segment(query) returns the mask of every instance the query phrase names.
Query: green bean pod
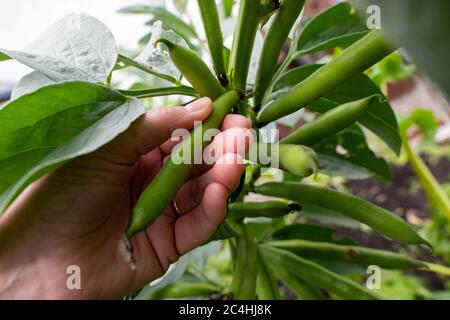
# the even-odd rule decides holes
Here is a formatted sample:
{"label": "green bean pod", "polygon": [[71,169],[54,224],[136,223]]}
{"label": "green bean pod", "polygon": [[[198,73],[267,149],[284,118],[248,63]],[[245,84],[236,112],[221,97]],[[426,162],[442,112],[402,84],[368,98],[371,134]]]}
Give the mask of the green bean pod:
{"label": "green bean pod", "polygon": [[[144,229],[154,222],[166,208],[170,203],[178,190],[186,180],[193,165],[195,157],[195,145],[201,141],[204,147],[209,143],[203,139],[205,131],[212,129],[217,129],[221,124],[225,117],[230,111],[240,100],[240,94],[233,89],[214,101],[213,106],[213,110],[210,116],[202,125],[195,128],[187,138],[178,146],[153,180],[140,197],[133,211],[133,215],[126,233],[129,239],[138,232]],[[185,151],[190,158],[189,164],[184,162],[180,164],[175,159],[185,159]]]}
{"label": "green bean pod", "polygon": [[426,267],[423,263],[400,254],[387,251],[365,248],[354,246],[348,246],[338,245],[330,243],[301,240],[295,240],[275,241],[269,242],[266,244],[274,247],[292,252],[304,258],[311,259],[316,259],[330,261],[344,261],[349,263],[361,265],[365,267],[372,265],[376,265],[386,269],[403,270]]}
{"label": "green bean pod", "polygon": [[215,99],[222,95],[225,91],[217,79],[212,73],[209,68],[197,54],[191,50],[173,43],[165,39],[160,39],[154,44],[162,43],[166,45],[169,51],[169,54],[172,61],[182,74],[191,84],[201,97],[208,97],[212,99]]}
{"label": "green bean pod", "polygon": [[274,265],[275,270],[275,274],[277,278],[287,286],[296,296],[302,300],[324,300],[324,295],[320,291],[320,290],[306,282],[299,277],[284,269]]}
{"label": "green bean pod", "polygon": [[373,102],[382,98],[380,95],[373,95],[360,100],[344,104],[325,113],[313,121],[301,127],[280,142],[283,144],[297,144],[312,147],[317,143],[341,131],[350,126],[360,119],[367,111]]}
{"label": "green bean pod", "polygon": [[236,240],[237,244],[236,251],[236,261],[233,279],[231,287],[232,288],[233,298],[236,300],[251,300],[255,299],[256,293],[256,286],[258,271],[258,255],[257,246],[254,239],[244,225],[240,225],[240,234]]}
{"label": "green bean pod", "polygon": [[268,201],[266,202],[237,202],[229,204],[229,209],[228,213],[229,217],[236,219],[251,218],[261,217],[274,218],[278,218],[283,217],[294,212],[297,212],[301,210],[301,206],[296,203],[291,203],[280,201]]}
{"label": "green bean pod", "polygon": [[341,298],[353,300],[374,300],[379,299],[379,297],[365,288],[346,278],[336,274],[314,262],[304,259],[288,251],[279,249],[266,245],[261,245],[263,256],[275,266],[282,268],[292,274],[294,274],[312,286],[322,288],[336,294]]}
{"label": "green bean pod", "polygon": [[307,147],[289,144],[271,144],[258,143],[253,144],[247,156],[248,159],[265,167],[278,168],[287,171],[296,176],[301,177],[307,177],[318,171],[318,158],[315,152],[311,149]]}
{"label": "green bean pod", "polygon": [[152,293],[145,298],[147,300],[175,299],[187,298],[192,297],[208,297],[215,292],[219,292],[219,288],[213,285],[206,283],[198,283],[180,282],[176,282],[160,289]]}
{"label": "green bean pod", "polygon": [[304,0],[283,0],[274,18],[274,20],[266,35],[259,62],[255,85],[255,105],[260,106],[278,65],[278,61],[282,49],[287,39],[292,28],[304,6],[305,2]]}
{"label": "green bean pod", "polygon": [[257,121],[259,125],[263,125],[295,112],[315,101],[328,92],[336,88],[358,74],[366,70],[394,51],[392,47],[387,43],[380,30],[374,30],[342,52],[339,56],[319,69],[309,77],[291,89],[289,93],[278,98],[273,101],[258,114]]}
{"label": "green bean pod", "polygon": [[280,300],[281,296],[277,281],[271,266],[265,260],[260,251],[258,246],[258,261],[259,265],[256,286],[256,290],[257,296],[259,300]]}
{"label": "green bean pod", "polygon": [[283,198],[298,202],[303,205],[312,204],[320,205],[321,207],[331,211],[339,213],[361,222],[371,227],[387,237],[407,244],[422,244],[430,246],[428,242],[419,236],[409,224],[399,217],[392,213],[386,210],[355,196],[345,194],[325,188],[304,185],[299,183],[291,182],[274,182],[255,187],[256,192],[265,195]]}
{"label": "green bean pod", "polygon": [[247,85],[247,78],[256,35],[261,19],[260,15],[261,7],[260,1],[254,0],[241,0],[240,5],[238,21],[236,27],[230,59],[230,65],[228,69],[233,87],[238,89],[245,90]]}
{"label": "green bean pod", "polygon": [[222,85],[226,87],[228,85],[228,81],[226,73],[226,69],[224,60],[223,45],[224,42],[221,29],[219,15],[217,7],[215,0],[198,0],[198,4],[206,35],[209,48],[212,58],[215,71],[219,80]]}

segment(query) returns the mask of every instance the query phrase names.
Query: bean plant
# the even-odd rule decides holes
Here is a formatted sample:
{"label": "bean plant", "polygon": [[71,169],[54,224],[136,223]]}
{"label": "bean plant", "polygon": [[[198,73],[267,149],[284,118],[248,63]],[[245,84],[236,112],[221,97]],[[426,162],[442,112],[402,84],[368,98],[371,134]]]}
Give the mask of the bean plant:
{"label": "bean plant", "polygon": [[[428,246],[427,242],[405,221],[393,213],[348,193],[321,186],[316,177],[343,177],[349,179],[377,178],[389,184],[391,176],[387,162],[369,147],[366,135],[375,136],[397,156],[401,152],[401,140],[395,115],[383,92],[372,81],[366,71],[398,49],[381,30],[369,30],[364,20],[348,2],[341,2],[306,22],[302,18],[305,1],[297,0],[230,0],[197,0],[204,33],[192,25],[186,1],[177,1],[171,10],[162,7],[141,5],[124,8],[121,13],[148,15],[152,31],[140,41],[146,44],[145,51],[133,58],[119,50],[111,33],[103,23],[86,14],[73,14],[64,18],[23,51],[0,49],[0,61],[13,59],[33,69],[31,73],[22,78],[13,92],[11,101],[0,109],[0,212],[4,211],[31,182],[75,158],[92,152],[111,141],[147,110],[147,98],[172,96],[189,98],[210,97],[215,108],[202,127],[196,127],[174,152],[179,155],[194,148],[193,141],[202,137],[206,129],[217,128],[228,113],[238,113],[247,117],[256,131],[281,125],[290,127],[290,133],[280,141],[256,141],[250,152],[266,149],[279,156],[279,167],[271,169],[269,164],[247,159],[246,168],[239,187],[230,198],[227,218],[209,241],[222,240],[231,257],[233,280],[224,284],[212,284],[200,276],[201,281],[174,283],[144,297],[153,298],[207,297],[211,295],[236,299],[281,299],[280,283],[286,286],[300,299],[382,299],[382,295],[338,271],[337,264],[357,267],[361,275],[370,266],[396,270],[423,269],[438,270],[434,265],[413,259],[404,254],[360,247],[352,240],[344,241],[334,236],[336,231],[329,221],[348,221],[371,228],[387,238],[407,245]],[[192,164],[177,164],[171,156],[138,201],[126,233],[127,239],[149,226],[171,202],[174,195],[190,174]],[[119,89],[114,75],[125,70],[138,70],[152,77],[157,87],[144,84],[124,90]],[[330,51],[336,49],[326,64],[305,64],[295,67],[305,57]],[[232,43],[229,47],[221,26],[225,20],[236,21]],[[263,39],[260,50],[254,46],[261,34]],[[263,196],[270,196],[269,202],[254,202]]]}

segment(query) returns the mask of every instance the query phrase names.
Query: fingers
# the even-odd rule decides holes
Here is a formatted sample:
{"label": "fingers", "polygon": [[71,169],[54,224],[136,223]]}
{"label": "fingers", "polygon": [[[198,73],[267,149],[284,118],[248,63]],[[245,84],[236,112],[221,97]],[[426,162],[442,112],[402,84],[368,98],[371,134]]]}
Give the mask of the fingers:
{"label": "fingers", "polygon": [[224,131],[233,128],[238,128],[249,129],[251,128],[251,124],[249,120],[243,116],[242,115],[230,114],[224,120],[222,124],[221,130]]}
{"label": "fingers", "polygon": [[175,200],[181,212],[183,213],[188,211],[199,204],[204,191],[208,184],[215,182],[221,183],[228,188],[228,190],[233,191],[239,182],[241,173],[244,170],[243,159],[250,146],[252,140],[251,131],[240,128],[233,128],[220,133],[215,139],[212,144],[205,149],[204,160],[215,165],[200,165],[195,167],[192,173],[192,178],[182,186],[175,196]]}
{"label": "fingers", "polygon": [[170,138],[175,130],[180,129],[184,129],[189,131],[193,129],[195,122],[204,120],[208,117],[212,110],[212,101],[208,98],[202,98],[192,103],[185,107],[159,108],[145,114],[135,121],[131,127],[124,133],[115,139],[112,143],[108,145],[108,152],[116,157],[115,161],[137,161],[140,156],[144,155],[158,147]]}
{"label": "fingers", "polygon": [[197,246],[201,245],[211,237],[217,229],[220,224],[226,216],[226,207],[228,196],[228,191],[226,187],[219,183],[212,183],[207,187],[203,196],[203,200],[200,205],[191,212],[177,219],[175,225],[175,242],[176,248],[179,254],[182,255],[188,252]]}
{"label": "fingers", "polygon": [[[225,131],[234,128],[250,129],[251,127],[250,121],[246,118],[244,116],[231,114],[232,115],[227,115],[223,122],[221,127],[221,131]],[[161,151],[164,157],[170,154],[175,146],[180,142],[178,141],[172,141],[172,139],[170,139],[160,146]]]}
{"label": "fingers", "polygon": [[181,214],[187,213],[196,207],[201,203],[203,195],[208,186],[215,183],[222,184],[230,195],[238,186],[240,181],[240,178],[244,170],[243,160],[241,156],[233,153],[227,153],[207,172],[200,176],[190,180],[184,184],[175,197],[175,201]]}

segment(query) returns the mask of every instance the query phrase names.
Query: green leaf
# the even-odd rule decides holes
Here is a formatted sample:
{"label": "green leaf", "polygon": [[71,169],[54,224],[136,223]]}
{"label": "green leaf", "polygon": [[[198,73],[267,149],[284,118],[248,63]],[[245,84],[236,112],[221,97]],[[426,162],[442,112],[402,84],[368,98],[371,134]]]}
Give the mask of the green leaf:
{"label": "green leaf", "polygon": [[[323,113],[345,103],[361,99],[374,94],[382,94],[381,90],[363,73],[353,78],[343,85],[325,95],[307,107],[312,111]],[[396,117],[389,103],[385,101],[383,102],[373,103],[365,116],[360,121],[360,123],[377,135],[399,156],[401,148],[401,139],[398,130],[398,125]],[[322,66],[313,64],[297,68],[292,70],[279,79],[274,86],[274,95],[277,96],[289,91],[292,87],[301,82]]]}
{"label": "green leaf", "polygon": [[415,109],[409,117],[401,121],[400,128],[401,132],[407,132],[412,126],[416,125],[419,129],[423,137],[423,142],[430,144],[433,144],[435,140],[435,136],[439,128],[439,122],[432,110],[420,109]]}
{"label": "green leaf", "polygon": [[222,3],[225,17],[229,18],[232,14],[232,12],[235,0],[223,0]]}
{"label": "green leaf", "polygon": [[73,158],[93,152],[113,139],[128,128],[130,124],[146,110],[137,100],[127,98],[116,91],[88,82],[66,82],[42,88],[33,93],[21,97],[0,108],[0,177],[0,212],[4,211],[11,202],[27,185],[48,172],[60,166]]}
{"label": "green leaf", "polygon": [[414,65],[406,64],[401,53],[397,51],[388,56],[384,59],[379,62],[370,75],[374,82],[378,84],[393,83],[399,82],[410,78],[416,72],[416,68]]}
{"label": "green leaf", "polygon": [[7,56],[35,70],[40,74],[33,73],[26,76],[19,84],[13,93],[13,97],[28,93],[50,83],[75,80],[84,81],[106,83],[108,77],[115,65],[118,53],[116,42],[110,30],[100,21],[86,14],[70,14],[59,21],[39,37],[29,46],[22,51],[17,51],[2,49],[3,57]]}
{"label": "green leaf", "polygon": [[343,2],[334,6],[323,12],[308,22],[303,29],[297,41],[297,54],[305,55],[324,50],[338,47],[345,48],[349,46],[361,38],[369,32],[365,23],[352,8],[348,2]]}
{"label": "green leaf", "polygon": [[156,21],[152,27],[152,31],[150,40],[147,44],[143,52],[140,53],[134,60],[140,64],[149,68],[160,75],[166,75],[179,80],[181,78],[181,74],[170,58],[165,45],[154,45],[159,40],[164,39],[178,45],[186,48],[189,47],[187,42],[179,35],[173,31],[165,29],[161,21]]}
{"label": "green leaf", "polygon": [[0,53],[0,61],[6,61],[11,59],[10,57],[5,54],[1,52]]}
{"label": "green leaf", "polygon": [[12,92],[11,97],[12,100],[16,99],[26,94],[33,92],[42,87],[49,86],[47,85],[55,84],[55,82],[38,71],[34,71],[21,78]]}
{"label": "green leaf", "polygon": [[347,159],[343,159],[341,155],[337,157],[329,154],[325,154],[317,153],[320,165],[320,172],[324,173],[331,176],[337,176],[344,177],[351,180],[362,180],[367,179],[373,177],[373,174],[369,170],[365,168],[347,161]]}
{"label": "green leaf", "polygon": [[[354,125],[325,140],[314,146],[314,150],[320,154],[352,164],[357,167],[363,168],[374,174],[380,179],[385,182],[390,182],[392,178],[389,166],[385,160],[377,157],[373,151],[369,147],[365,136],[362,130],[356,125]],[[338,146],[345,152],[337,153]],[[338,174],[335,170],[332,174]],[[339,162],[334,165],[338,166]]]}
{"label": "green leaf", "polygon": [[353,240],[347,237],[343,237],[341,238],[337,236],[337,231],[333,229],[315,225],[311,224],[293,224],[284,227],[278,230],[273,234],[273,238],[277,240],[283,240],[300,239],[319,242],[331,242],[343,245],[352,245],[357,244]]}

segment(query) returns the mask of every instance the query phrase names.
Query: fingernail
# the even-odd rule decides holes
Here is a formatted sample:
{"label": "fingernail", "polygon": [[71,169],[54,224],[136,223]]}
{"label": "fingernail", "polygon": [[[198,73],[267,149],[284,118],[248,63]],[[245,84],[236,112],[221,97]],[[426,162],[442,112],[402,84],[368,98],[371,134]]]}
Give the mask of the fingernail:
{"label": "fingernail", "polygon": [[210,99],[208,98],[202,98],[200,99],[195,101],[186,106],[186,109],[190,112],[195,113],[202,110],[206,109],[208,104],[210,103]]}

